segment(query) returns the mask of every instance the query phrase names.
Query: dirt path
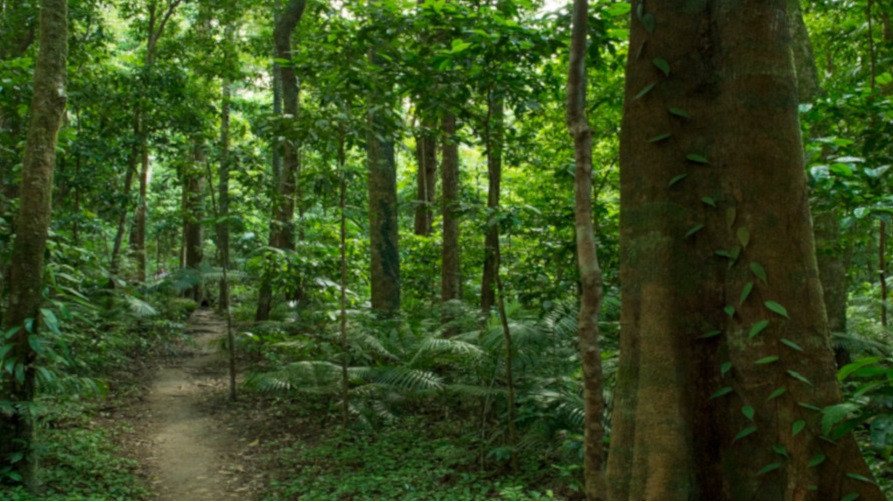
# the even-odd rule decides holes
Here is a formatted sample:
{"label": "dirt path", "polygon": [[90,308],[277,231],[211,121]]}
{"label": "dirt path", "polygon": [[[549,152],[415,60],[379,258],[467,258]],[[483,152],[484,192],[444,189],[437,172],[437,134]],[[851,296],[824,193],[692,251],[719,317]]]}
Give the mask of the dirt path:
{"label": "dirt path", "polygon": [[149,419],[146,463],[151,471],[154,488],[158,500],[236,500],[247,495],[228,487],[228,456],[235,445],[234,434],[213,416],[212,409],[204,405],[211,395],[226,388],[226,364],[220,351],[209,345],[226,335],[226,323],[209,310],[196,310],[190,319],[186,331],[194,336],[195,348],[192,357],[183,357],[173,360],[160,368],[144,405]]}

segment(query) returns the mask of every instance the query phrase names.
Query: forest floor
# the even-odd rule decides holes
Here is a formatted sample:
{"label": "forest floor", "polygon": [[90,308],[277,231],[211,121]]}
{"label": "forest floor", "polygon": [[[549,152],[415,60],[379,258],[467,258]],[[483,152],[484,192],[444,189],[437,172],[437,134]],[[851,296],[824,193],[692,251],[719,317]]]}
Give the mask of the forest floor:
{"label": "forest floor", "polygon": [[121,444],[139,463],[156,500],[251,500],[261,497],[264,484],[251,465],[260,460],[251,450],[260,442],[252,439],[239,417],[244,415],[232,413],[227,409],[228,383],[226,353],[215,346],[226,337],[226,322],[209,310],[200,309],[192,314],[186,327],[186,344],[172,356],[159,359],[150,383],[142,398],[117,411],[114,418],[128,422],[133,427],[120,437]]}

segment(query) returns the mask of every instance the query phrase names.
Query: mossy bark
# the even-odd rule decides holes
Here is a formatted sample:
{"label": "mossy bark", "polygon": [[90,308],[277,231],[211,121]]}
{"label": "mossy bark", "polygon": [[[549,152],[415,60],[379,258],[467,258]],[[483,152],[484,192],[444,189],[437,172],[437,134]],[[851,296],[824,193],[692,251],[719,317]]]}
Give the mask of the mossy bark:
{"label": "mossy bark", "polygon": [[[878,487],[850,476],[872,477],[851,435],[832,443],[822,440],[819,409],[840,400],[811,231],[790,33],[784,0],[747,0],[723,2],[657,0],[634,4],[621,145],[621,276],[623,303],[620,358],[612,424],[612,445],[606,473],[609,499],[839,499],[851,493],[870,499],[882,498]],[[765,320],[769,327],[753,333]]]}
{"label": "mossy bark", "polygon": [[421,125],[422,130],[416,137],[417,177],[416,181],[417,187],[416,205],[414,219],[414,231],[416,235],[425,236],[430,236],[433,229],[433,207],[436,189],[437,146],[436,135],[436,121],[423,119]]}
{"label": "mossy bark", "polygon": [[481,289],[481,309],[486,315],[495,304],[496,300],[496,285],[499,265],[497,257],[499,245],[500,231],[499,222],[496,218],[499,208],[501,187],[504,126],[504,103],[502,99],[491,96],[488,99],[488,110],[485,127],[485,140],[488,171],[488,195],[487,199],[488,219],[486,226],[484,249],[484,259]]}
{"label": "mossy bark", "polygon": [[22,167],[21,195],[12,260],[8,309],[3,330],[18,329],[11,340],[13,347],[6,359],[15,361],[15,369],[10,373],[3,371],[1,400],[8,401],[10,411],[3,411],[0,423],[0,456],[6,466],[10,457],[20,453],[24,457],[10,466],[31,488],[35,487],[37,458],[33,446],[35,427],[31,409],[35,396],[35,364],[37,355],[28,339],[38,334],[42,296],[44,259],[51,218],[53,177],[58,131],[62,122],[66,101],[66,76],[68,24],[68,0],[42,0],[40,19],[40,44],[34,76],[34,90],[30,111],[30,120]]}
{"label": "mossy bark", "polygon": [[[441,299],[444,303],[461,299],[461,273],[459,247],[459,238],[460,224],[458,207],[459,201],[459,172],[458,141],[456,137],[456,116],[448,113],[442,120],[441,126],[443,135],[441,172],[442,180],[442,214],[443,236],[441,268]],[[444,321],[449,321],[451,317],[449,306],[444,306]]]}

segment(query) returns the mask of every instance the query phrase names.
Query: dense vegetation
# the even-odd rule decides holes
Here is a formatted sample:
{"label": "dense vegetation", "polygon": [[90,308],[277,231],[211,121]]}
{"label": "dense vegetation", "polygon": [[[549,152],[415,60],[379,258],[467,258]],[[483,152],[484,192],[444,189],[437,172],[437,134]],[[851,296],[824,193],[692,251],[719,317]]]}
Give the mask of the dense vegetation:
{"label": "dense vegetation", "polygon": [[[364,2],[297,0],[68,0],[67,106],[58,135],[48,238],[36,312],[17,319],[21,236],[26,235],[29,128],[40,91],[38,1],[0,0],[0,368],[3,380],[0,416],[36,425],[34,449],[42,459],[32,481],[32,445],[0,443],[0,498],[140,498],[150,496],[133,463],[112,447],[119,424],[94,418],[140,391],[132,374],[154,356],[176,350],[186,316],[202,305],[233,321],[233,337],[220,347],[238,360],[240,400],[312,428],[276,445],[263,464],[274,472],[265,496],[281,499],[547,499],[592,496],[584,471],[586,409],[578,324],[581,291],[575,216],[575,152],[566,117],[572,5],[534,0],[381,0]],[[883,493],[893,491],[893,414],[888,410],[893,378],[886,265],[893,204],[887,181],[893,161],[893,4],[888,0],[820,0],[801,5],[808,39],[793,28],[802,12],[787,5],[794,54],[805,165],[824,300],[812,298],[824,337],[831,332],[844,397],[793,428],[843,443],[852,431]],[[621,334],[621,269],[654,270],[659,258],[621,256],[621,212],[633,206],[621,201],[621,122],[632,103],[660,96],[659,88],[623,89],[630,66],[650,47],[628,42],[657,29],[641,2],[593,1],[588,12],[585,115],[592,130],[592,216],[604,292],[598,324],[603,392],[608,411],[597,416],[610,445]],[[778,280],[751,262],[753,277],[733,307],[718,302],[717,309],[735,320],[752,289]],[[752,236],[742,225],[735,248],[716,251],[731,271]],[[673,78],[675,61],[648,57],[648,77]],[[769,295],[762,303],[779,319],[789,312]],[[704,151],[684,153],[695,166],[710,164]],[[703,205],[723,208],[724,200],[698,193]],[[34,399],[20,397],[29,378],[37,385]],[[690,110],[669,108],[676,121],[691,120]],[[766,464],[760,477],[784,468],[781,462]],[[753,422],[754,407],[742,403],[741,415]],[[709,230],[692,224],[685,240]],[[660,182],[672,188],[687,175]],[[875,483],[862,474],[849,473],[859,482]],[[768,327],[755,323],[749,339]]]}

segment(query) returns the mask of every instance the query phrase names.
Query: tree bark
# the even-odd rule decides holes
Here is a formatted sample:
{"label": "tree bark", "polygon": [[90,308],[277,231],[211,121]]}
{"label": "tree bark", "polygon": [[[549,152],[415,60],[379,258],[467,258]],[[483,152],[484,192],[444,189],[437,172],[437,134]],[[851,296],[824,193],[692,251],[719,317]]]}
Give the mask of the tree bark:
{"label": "tree bark", "polygon": [[[459,171],[458,142],[456,136],[456,116],[448,113],[442,120],[442,130],[443,134],[441,175],[442,179],[442,218],[443,232],[441,282],[441,299],[444,303],[461,299],[461,278],[459,244]],[[451,320],[450,309],[445,306],[443,321]]]}
{"label": "tree bark", "polygon": [[34,76],[34,90],[30,111],[30,121],[23,159],[20,207],[17,219],[17,232],[13,247],[9,301],[4,330],[19,329],[12,337],[13,348],[3,361],[15,361],[12,372],[2,372],[2,400],[10,402],[11,410],[2,412],[3,418],[0,422],[0,458],[6,460],[16,453],[22,453],[22,459],[12,465],[13,472],[21,476],[26,485],[34,488],[37,460],[32,448],[35,430],[34,418],[30,412],[35,396],[35,352],[29,339],[38,335],[46,244],[51,220],[53,177],[57,139],[66,103],[66,76],[68,24],[68,0],[42,0],[40,19],[40,44]]}
{"label": "tree bark", "polygon": [[[390,85],[383,82],[374,82],[372,94],[368,100],[371,105],[367,118],[367,147],[371,266],[370,276],[371,288],[371,304],[374,311],[387,316],[393,315],[399,312],[401,301],[400,269],[398,233],[398,211],[393,127],[383,111],[391,106]],[[369,54],[370,64],[381,64],[383,60],[374,47]]]}
{"label": "tree bark", "polygon": [[421,125],[421,132],[416,136],[417,178],[417,190],[414,231],[416,235],[425,236],[430,236],[433,229],[433,206],[436,189],[436,165],[437,159],[436,152],[437,144],[434,132],[437,123],[423,118]]}
{"label": "tree bark", "polygon": [[495,304],[496,296],[494,288],[498,272],[497,250],[499,246],[500,230],[498,219],[498,213],[500,200],[504,117],[504,104],[502,98],[495,98],[491,94],[488,98],[488,110],[485,127],[485,139],[488,170],[488,220],[486,224],[484,252],[485,252],[481,290],[481,309],[486,315]]}
{"label": "tree bark", "polygon": [[622,332],[607,478],[609,499],[838,499],[853,493],[864,499],[883,498],[877,486],[850,476],[872,477],[851,435],[832,443],[821,440],[820,409],[840,401],[810,224],[790,36],[784,0],[713,2],[655,0],[634,4],[621,147],[621,236]]}
{"label": "tree bark", "polygon": [[588,0],[575,0],[574,5],[567,96],[567,124],[574,141],[575,161],[575,212],[576,246],[581,286],[580,291],[580,311],[578,319],[578,334],[583,370],[584,404],[584,468],[585,490],[587,498],[593,500],[603,500],[605,494],[603,466],[604,452],[604,431],[603,416],[605,407],[598,320],[603,296],[603,278],[598,258],[592,212],[592,132],[586,114],[586,49],[588,29]]}
{"label": "tree bark", "polygon": [[[269,246],[280,249],[294,249],[294,222],[295,196],[299,156],[295,138],[289,138],[281,146],[278,140],[274,140],[273,149],[272,169],[274,190],[272,194],[273,214],[270,231]],[[274,61],[273,70],[274,97],[273,102],[274,113],[278,115],[290,115],[296,119],[300,108],[298,79],[291,64],[284,65]],[[306,6],[306,0],[290,0],[284,11],[277,16],[273,34],[274,44],[274,58],[281,60],[292,60],[292,36],[302,17]],[[260,288],[255,320],[260,321],[268,320],[272,309],[273,299],[272,279],[269,275],[270,271],[265,271]],[[284,149],[281,156],[279,150],[280,146]]]}
{"label": "tree bark", "polygon": [[[217,219],[215,228],[220,262],[222,267],[228,269],[230,262],[229,208],[230,204],[229,191],[230,167],[230,112],[232,93],[232,84],[227,76],[222,83],[223,96],[222,100],[220,134],[220,162],[218,196],[218,204],[219,214],[215,215]],[[219,285],[218,305],[220,311],[229,314],[229,281],[221,278]],[[227,39],[231,38],[231,30],[227,30]]]}
{"label": "tree bark", "polygon": [[[204,217],[204,207],[203,200],[205,180],[204,167],[205,157],[202,144],[197,141],[193,147],[192,164],[184,168],[183,179],[183,225],[185,256],[185,267],[198,273],[204,258],[203,251],[204,235],[202,221]],[[203,298],[203,290],[201,278],[198,283],[186,292],[186,296],[201,304]]]}

